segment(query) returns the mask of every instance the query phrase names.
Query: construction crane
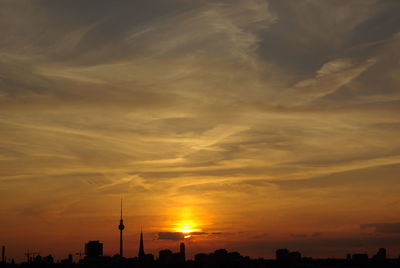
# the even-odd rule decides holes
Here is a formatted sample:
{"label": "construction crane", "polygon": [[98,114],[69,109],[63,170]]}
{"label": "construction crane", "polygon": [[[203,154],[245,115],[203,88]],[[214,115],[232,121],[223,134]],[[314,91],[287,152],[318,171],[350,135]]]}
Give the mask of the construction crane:
{"label": "construction crane", "polygon": [[75,254],[79,256],[79,260],[83,259],[82,258],[82,254],[84,254],[80,251]]}
{"label": "construction crane", "polygon": [[27,262],[30,263],[35,256],[35,255],[39,255],[41,253],[35,252],[29,252],[29,250],[25,253],[24,254],[26,257],[27,255]]}

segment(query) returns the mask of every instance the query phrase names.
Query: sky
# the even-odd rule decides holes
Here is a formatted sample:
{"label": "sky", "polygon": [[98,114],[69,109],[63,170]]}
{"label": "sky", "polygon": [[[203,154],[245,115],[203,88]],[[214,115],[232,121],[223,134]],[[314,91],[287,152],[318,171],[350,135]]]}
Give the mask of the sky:
{"label": "sky", "polygon": [[[344,257],[346,253],[374,253],[381,247],[387,247],[390,258],[400,256],[400,17],[400,2],[396,0],[195,0],[97,1],[0,0],[0,243],[7,246],[7,257],[22,261],[27,250],[53,255],[58,259],[83,250],[84,242],[97,239],[104,243],[105,255],[118,253],[119,200],[123,197],[125,256],[137,256],[140,227],[144,231],[146,253],[156,254],[161,249],[170,248],[177,252],[179,243],[185,239],[189,256],[222,248],[254,257],[273,258],[276,249],[284,247],[314,257]],[[181,229],[192,229],[192,234],[183,239]]]}

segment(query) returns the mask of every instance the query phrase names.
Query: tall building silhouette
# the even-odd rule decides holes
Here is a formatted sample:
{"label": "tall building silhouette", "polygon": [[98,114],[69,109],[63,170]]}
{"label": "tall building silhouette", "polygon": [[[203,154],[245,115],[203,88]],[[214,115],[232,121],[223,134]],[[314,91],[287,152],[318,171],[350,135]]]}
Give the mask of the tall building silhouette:
{"label": "tall building silhouette", "polygon": [[2,262],[1,260],[2,265],[5,265],[6,261],[5,256],[5,247],[3,244],[2,249]]}
{"label": "tall building silhouette", "polygon": [[140,239],[140,243],[138,256],[138,260],[140,261],[144,261],[145,259],[144,247],[143,240],[143,234],[141,229]]}
{"label": "tall building silhouette", "polygon": [[180,255],[182,259],[183,262],[185,262],[186,258],[185,249],[185,245],[182,241],[182,243],[180,243]]}
{"label": "tall building silhouette", "polygon": [[121,198],[120,214],[120,223],[118,227],[118,228],[120,231],[120,256],[123,257],[123,231],[125,227],[124,228],[122,213],[122,200]]}

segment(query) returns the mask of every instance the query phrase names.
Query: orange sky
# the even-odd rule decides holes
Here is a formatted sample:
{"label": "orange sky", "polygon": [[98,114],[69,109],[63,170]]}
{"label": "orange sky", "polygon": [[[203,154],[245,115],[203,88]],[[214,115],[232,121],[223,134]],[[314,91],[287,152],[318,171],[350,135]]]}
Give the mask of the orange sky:
{"label": "orange sky", "polygon": [[118,252],[119,201],[124,200],[126,256],[136,256],[140,226],[144,229],[146,251],[155,254],[166,247],[177,250],[179,242],[172,232],[185,228],[194,229],[198,234],[186,240],[189,255],[200,251],[209,252],[222,247],[255,257],[273,257],[276,248],[285,247],[313,257],[342,257],[349,252],[374,253],[380,247],[387,247],[390,257],[400,256],[400,130],[400,54],[400,3],[396,1],[357,0],[309,1],[270,0],[198,1],[88,1],[82,2],[38,0],[23,2],[2,0],[0,11],[0,205],[0,244],[7,245],[7,256],[23,261],[25,250],[39,251],[43,255],[53,253],[58,259],[82,250],[86,240],[104,241],[106,255]]}

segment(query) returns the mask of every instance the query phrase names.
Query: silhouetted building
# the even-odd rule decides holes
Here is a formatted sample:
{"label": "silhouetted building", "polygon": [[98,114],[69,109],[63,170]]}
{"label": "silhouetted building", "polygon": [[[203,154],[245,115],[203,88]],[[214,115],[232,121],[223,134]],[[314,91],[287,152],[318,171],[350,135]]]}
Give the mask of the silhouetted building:
{"label": "silhouetted building", "polygon": [[103,244],[101,243],[97,240],[98,241],[89,241],[89,242],[85,244],[85,255],[89,257],[93,257],[102,256],[103,254]]}
{"label": "silhouetted building", "polygon": [[120,231],[120,256],[123,257],[123,231],[125,227],[124,227],[122,215],[122,199],[121,199],[120,216],[120,223],[118,227],[118,228]]}
{"label": "silhouetted building", "polygon": [[170,250],[168,249],[159,251],[159,255],[158,262],[161,264],[181,264],[185,262],[185,247],[184,243],[180,243],[180,245],[179,252],[174,253]]}
{"label": "silhouetted building", "polygon": [[63,266],[64,267],[72,267],[73,262],[73,258],[72,254],[69,254],[66,259],[62,259],[60,262]]}
{"label": "silhouetted building", "polygon": [[290,252],[289,255],[289,259],[292,261],[297,261],[301,260],[301,253],[296,251],[297,252]]}
{"label": "silhouetted building", "polygon": [[194,258],[196,262],[203,263],[207,262],[208,259],[208,255],[204,253],[197,253],[199,254],[195,254]]}
{"label": "silhouetted building", "polygon": [[375,254],[373,258],[376,260],[385,260],[386,258],[386,249],[384,248],[380,248],[376,254]]}
{"label": "silhouetted building", "polygon": [[154,255],[152,254],[145,254],[142,260],[144,261],[141,261],[148,265],[151,264],[155,263],[154,262]]}
{"label": "silhouetted building", "polygon": [[220,256],[226,256],[228,253],[229,252],[225,249],[217,249],[219,250],[215,250],[214,253],[215,255]]}
{"label": "silhouetted building", "polygon": [[180,243],[180,254],[183,262],[185,262],[186,258],[185,248],[185,244],[183,243],[184,242]]}
{"label": "silhouetted building", "polygon": [[291,252],[287,249],[278,249],[276,252],[276,260],[279,261],[297,261],[301,260],[301,253],[299,252]]}
{"label": "silhouetted building", "polygon": [[214,251],[214,252],[215,253],[210,256],[214,259],[212,260],[214,263],[221,264],[226,263],[227,259],[228,251],[225,249],[219,249]]}
{"label": "silhouetted building", "polygon": [[289,254],[289,250],[287,249],[279,249],[277,250],[276,251],[276,259],[277,261],[281,261],[286,260]]}
{"label": "silhouetted building", "polygon": [[207,254],[201,253],[194,255],[195,262],[199,264],[204,267],[261,267],[266,267],[263,265],[259,266],[256,263],[255,266],[248,266],[251,258],[242,256],[237,252],[229,252],[225,249],[219,249],[214,251],[214,253]]}
{"label": "silhouetted building", "polygon": [[167,249],[165,250],[163,250],[159,251],[159,256],[158,261],[163,264],[168,264],[172,263],[172,254],[173,254],[171,250]]}
{"label": "silhouetted building", "polygon": [[42,262],[42,258],[39,254],[34,258],[34,262],[38,264],[40,264]]}
{"label": "silhouetted building", "polygon": [[182,263],[184,262],[182,256],[180,252],[175,252],[177,253],[173,253],[172,256],[172,263],[175,264]]}
{"label": "silhouetted building", "polygon": [[140,243],[138,255],[138,260],[142,262],[145,261],[146,257],[145,254],[144,249],[143,234],[141,230],[140,237]]}
{"label": "silhouetted building", "polygon": [[359,262],[364,262],[368,261],[368,254],[354,254],[352,256],[352,260],[355,262],[361,263]]}
{"label": "silhouetted building", "polygon": [[1,264],[4,265],[5,265],[6,261],[5,256],[5,247],[3,244],[2,249],[2,259]]}
{"label": "silhouetted building", "polygon": [[241,260],[242,258],[242,257],[239,252],[229,252],[228,255],[228,261],[232,263],[235,263]]}

